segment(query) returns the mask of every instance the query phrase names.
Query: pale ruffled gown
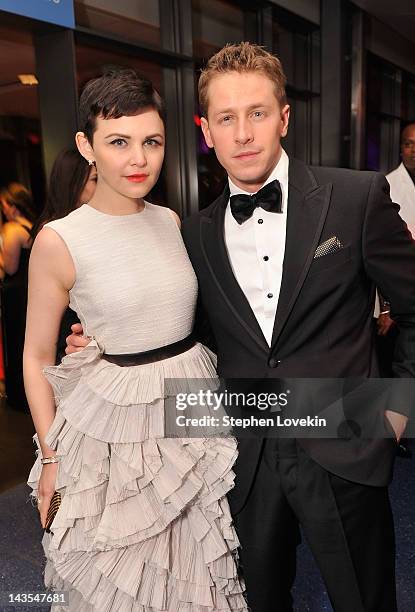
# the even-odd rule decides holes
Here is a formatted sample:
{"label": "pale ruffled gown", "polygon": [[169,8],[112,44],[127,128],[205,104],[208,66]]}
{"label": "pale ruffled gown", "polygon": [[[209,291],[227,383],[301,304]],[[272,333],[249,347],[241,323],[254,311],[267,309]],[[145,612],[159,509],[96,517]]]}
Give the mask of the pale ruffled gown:
{"label": "pale ruffled gown", "polygon": [[[101,359],[102,353],[117,354],[137,353],[168,345],[185,338],[192,330],[198,285],[175,220],[168,209],[146,203],[143,212],[125,216],[106,215],[86,204],[62,219],[47,224],[65,241],[76,269],[76,281],[70,293],[70,307],[77,312],[86,334],[94,338],[84,351],[65,357],[60,366],[45,368],[45,374],[53,389],[58,411],[46,439],[60,459],[56,487],[62,494],[62,503],[50,530],[42,539],[46,557],[45,582],[48,587],[70,591],[70,611],[125,612],[204,612],[216,610],[247,610],[235,562],[238,543],[226,498],[235,478],[231,468],[237,456],[236,443],[232,437],[200,438],[164,438],[164,379],[215,379],[214,356],[200,344],[175,357],[144,365],[122,367]],[[41,469],[39,457],[31,470],[28,482],[35,497]]]}

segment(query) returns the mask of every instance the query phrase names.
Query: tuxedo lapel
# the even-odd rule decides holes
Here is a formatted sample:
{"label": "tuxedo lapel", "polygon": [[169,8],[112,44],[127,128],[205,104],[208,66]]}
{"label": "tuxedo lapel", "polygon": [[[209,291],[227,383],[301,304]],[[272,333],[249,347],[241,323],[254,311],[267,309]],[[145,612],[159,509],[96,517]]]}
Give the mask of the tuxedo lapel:
{"label": "tuxedo lapel", "polygon": [[224,219],[226,207],[229,199],[229,190],[227,186],[223,193],[218,199],[208,215],[201,217],[200,230],[200,237],[201,249],[207,265],[219,292],[236,318],[255,342],[263,349],[269,350],[266,340],[244,293],[237,282],[230,263],[224,239]]}
{"label": "tuxedo lapel", "polygon": [[332,183],[318,186],[313,175],[306,165],[290,158],[286,240],[281,288],[274,325],[272,341],[272,349],[275,346],[303,285],[317,247],[329,206],[332,188]]}

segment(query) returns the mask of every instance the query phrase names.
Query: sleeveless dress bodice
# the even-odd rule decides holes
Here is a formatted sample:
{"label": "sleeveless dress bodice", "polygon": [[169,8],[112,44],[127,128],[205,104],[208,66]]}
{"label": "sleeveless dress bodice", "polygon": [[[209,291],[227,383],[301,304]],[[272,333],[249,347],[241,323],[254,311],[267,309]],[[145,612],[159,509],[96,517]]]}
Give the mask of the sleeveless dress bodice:
{"label": "sleeveless dress bodice", "polygon": [[85,204],[64,218],[50,222],[46,226],[56,231],[66,244],[75,266],[76,281],[70,292],[70,306],[77,314],[83,326],[84,334],[95,338],[105,352],[112,354],[137,353],[173,343],[186,337],[192,330],[197,291],[197,281],[182,240],[180,231],[169,209],[146,202],[143,212],[121,216],[107,215]]}

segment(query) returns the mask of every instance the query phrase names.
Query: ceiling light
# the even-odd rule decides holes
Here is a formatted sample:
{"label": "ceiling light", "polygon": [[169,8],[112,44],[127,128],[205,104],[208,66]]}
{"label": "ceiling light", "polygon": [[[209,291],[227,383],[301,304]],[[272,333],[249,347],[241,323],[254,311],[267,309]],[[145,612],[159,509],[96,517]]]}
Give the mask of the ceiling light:
{"label": "ceiling light", "polygon": [[16,76],[22,84],[25,85],[37,85],[38,81],[35,75],[33,74],[20,74]]}

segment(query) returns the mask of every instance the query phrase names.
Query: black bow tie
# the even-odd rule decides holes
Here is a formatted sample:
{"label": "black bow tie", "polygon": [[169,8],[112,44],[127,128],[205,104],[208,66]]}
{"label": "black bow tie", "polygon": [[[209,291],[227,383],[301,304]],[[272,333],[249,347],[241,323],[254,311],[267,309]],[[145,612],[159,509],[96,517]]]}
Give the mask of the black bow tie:
{"label": "black bow tie", "polygon": [[282,212],[282,193],[280,184],[278,180],[274,180],[266,185],[255,194],[253,195],[241,194],[237,194],[230,197],[230,203],[231,211],[236,221],[241,224],[251,217],[256,207],[260,207],[269,212]]}

